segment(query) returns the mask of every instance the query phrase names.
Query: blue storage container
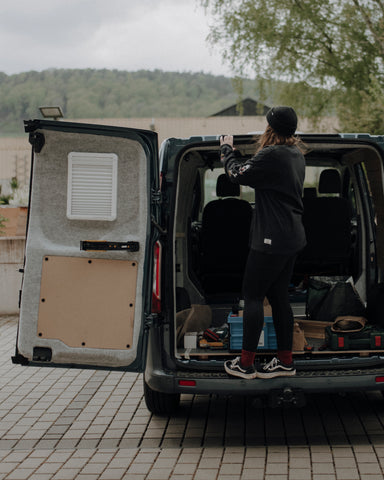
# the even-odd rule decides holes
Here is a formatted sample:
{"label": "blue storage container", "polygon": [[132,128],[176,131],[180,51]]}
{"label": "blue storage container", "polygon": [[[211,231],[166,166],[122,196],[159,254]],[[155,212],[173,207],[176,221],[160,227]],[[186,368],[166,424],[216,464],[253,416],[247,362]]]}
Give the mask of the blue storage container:
{"label": "blue storage container", "polygon": [[[229,351],[241,351],[242,347],[243,329],[243,318],[239,316],[234,316],[230,313],[227,320],[230,328],[229,345]],[[277,348],[276,336],[272,316],[264,316],[264,326],[260,338],[258,346],[258,350],[276,350]]]}

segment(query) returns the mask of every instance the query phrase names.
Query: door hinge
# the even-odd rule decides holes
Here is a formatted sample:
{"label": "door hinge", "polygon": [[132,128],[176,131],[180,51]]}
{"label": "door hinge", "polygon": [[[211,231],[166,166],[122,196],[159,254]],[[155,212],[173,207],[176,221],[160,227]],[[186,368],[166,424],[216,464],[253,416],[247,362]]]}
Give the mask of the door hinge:
{"label": "door hinge", "polygon": [[162,203],[162,193],[160,190],[154,191],[156,190],[152,190],[151,193],[151,203],[154,204],[158,205]]}
{"label": "door hinge", "polygon": [[145,326],[148,328],[154,327],[155,326],[160,326],[158,325],[162,324],[163,318],[163,316],[157,313],[153,313],[146,315]]}
{"label": "door hinge", "polygon": [[20,365],[25,366],[29,364],[29,360],[25,357],[17,352],[16,353],[13,357],[12,355],[11,360],[13,362],[11,363]]}
{"label": "door hinge", "polygon": [[33,147],[35,153],[40,153],[42,149],[45,144],[45,137],[43,133],[33,131],[29,133],[29,142]]}

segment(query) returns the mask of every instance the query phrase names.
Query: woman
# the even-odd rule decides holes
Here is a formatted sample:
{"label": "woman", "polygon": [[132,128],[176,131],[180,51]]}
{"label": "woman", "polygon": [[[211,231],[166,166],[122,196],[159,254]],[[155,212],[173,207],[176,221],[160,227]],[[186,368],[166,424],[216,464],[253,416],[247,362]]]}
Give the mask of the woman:
{"label": "woman", "polygon": [[[220,137],[221,157],[226,172],[232,182],[250,186],[255,189],[255,205],[250,242],[250,251],[245,270],[243,284],[244,303],[243,326],[243,343],[241,357],[224,362],[227,374],[248,379],[295,375],[296,371],[292,360],[293,314],[290,305],[288,291],[297,253],[304,248],[306,242],[302,219],[303,208],[302,195],[305,172],[305,162],[299,139],[294,136],[297,126],[297,117],[293,108],[284,106],[271,108],[267,114],[268,127],[259,139],[259,147],[254,157],[245,162],[233,147],[233,136]],[[263,301],[266,296],[271,305],[278,349],[277,356],[265,365],[254,366],[255,355],[264,323]]]}

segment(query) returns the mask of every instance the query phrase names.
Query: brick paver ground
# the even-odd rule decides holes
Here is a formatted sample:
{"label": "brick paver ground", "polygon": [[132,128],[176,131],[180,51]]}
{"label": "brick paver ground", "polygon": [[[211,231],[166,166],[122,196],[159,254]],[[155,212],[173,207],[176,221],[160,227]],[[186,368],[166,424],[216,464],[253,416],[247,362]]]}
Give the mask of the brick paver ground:
{"label": "brick paver ground", "polygon": [[40,368],[15,366],[10,362],[14,351],[17,321],[15,316],[3,317],[0,323],[0,479],[13,480],[108,480],[132,479],[139,480],[324,480],[382,480],[384,468],[384,400],[380,393],[356,393],[344,396],[332,395],[311,396],[304,408],[269,409],[260,399],[183,395],[179,412],[171,418],[152,416],[145,407],[141,375],[103,371]]}

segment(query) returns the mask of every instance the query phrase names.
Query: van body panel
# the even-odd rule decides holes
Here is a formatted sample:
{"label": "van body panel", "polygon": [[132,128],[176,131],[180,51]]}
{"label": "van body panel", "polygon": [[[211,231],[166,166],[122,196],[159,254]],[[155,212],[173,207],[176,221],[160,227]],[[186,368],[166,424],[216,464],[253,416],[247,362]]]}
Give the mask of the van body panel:
{"label": "van body panel", "polygon": [[[316,372],[302,372],[292,377],[277,377],[266,380],[260,379],[249,380],[231,377],[223,373],[212,373],[209,378],[205,375],[186,375],[179,371],[175,375],[163,370],[151,370],[150,375],[146,374],[145,381],[153,390],[168,393],[210,394],[212,393],[226,395],[264,395],[273,390],[282,390],[289,388],[309,393],[342,392],[361,390],[367,391],[378,390],[384,390],[384,384],[376,380],[384,375],[384,367],[376,369],[342,371],[335,370],[327,375],[321,375]],[[192,379],[196,382],[194,386],[182,386],[178,382]]]}
{"label": "van body panel", "polygon": [[154,232],[150,218],[158,219],[158,206],[151,195],[158,190],[157,138],[156,133],[59,122],[35,122],[27,124],[34,148],[34,157],[31,178],[31,195],[17,347],[18,354],[28,361],[46,360],[45,355],[54,364],[73,364],[143,370],[146,337],[145,325],[151,309]]}
{"label": "van body panel", "polygon": [[[168,412],[165,404],[181,393],[262,395],[287,389],[306,392],[384,390],[384,350],[336,352],[332,350],[295,353],[297,375],[293,377],[250,381],[228,377],[224,372],[223,360],[234,356],[235,352],[187,351],[177,340],[177,314],[181,307],[178,289],[187,291],[191,304],[210,305],[214,314],[225,320],[229,317],[226,308],[234,302],[235,297],[209,295],[200,281],[200,230],[203,208],[215,195],[212,189],[207,192],[203,183],[206,172],[222,169],[219,157],[219,135],[197,136],[184,139],[170,138],[163,143],[158,160],[156,133],[128,129],[60,122],[33,121],[27,124],[35,150],[31,183],[31,199],[17,348],[18,355],[31,364],[118,369],[144,371],[145,392],[155,413]],[[312,134],[300,136],[308,148],[307,166],[316,170],[335,169],[340,173],[342,190],[337,196],[349,201],[353,210],[350,223],[352,243],[351,257],[345,269],[365,303],[370,287],[383,281],[384,265],[384,139],[367,135]],[[161,313],[152,313],[153,246],[157,240],[161,246],[161,269],[156,270],[160,279]],[[243,156],[253,156],[254,135],[238,135],[233,140]],[[102,202],[94,201],[94,192],[87,182],[96,186],[107,169],[111,178],[106,190],[103,176],[101,194]],[[258,352],[260,361],[268,360],[273,352]],[[309,276],[304,263],[300,275]]]}

